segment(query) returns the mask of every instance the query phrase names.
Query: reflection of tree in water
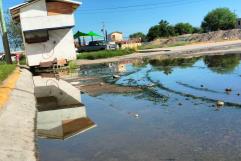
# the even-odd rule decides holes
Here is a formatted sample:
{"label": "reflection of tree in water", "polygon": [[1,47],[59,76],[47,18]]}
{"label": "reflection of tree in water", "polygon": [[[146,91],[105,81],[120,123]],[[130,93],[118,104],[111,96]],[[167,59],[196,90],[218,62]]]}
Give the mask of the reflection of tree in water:
{"label": "reflection of tree in water", "polygon": [[164,95],[155,90],[155,88],[143,88],[143,91],[139,92],[135,92],[123,93],[124,96],[133,96],[135,99],[146,100],[150,101],[154,103],[167,103],[168,99],[169,101],[169,96]]}
{"label": "reflection of tree in water", "polygon": [[237,66],[239,65],[240,59],[240,55],[236,55],[232,54],[234,55],[222,55],[208,56],[204,57],[204,61],[207,66],[213,71],[220,74],[230,73],[234,71]]}
{"label": "reflection of tree in water", "polygon": [[136,67],[140,68],[141,67],[145,67],[149,62],[150,61],[146,58],[142,58],[144,59],[137,60],[133,60],[132,63],[133,66]]}
{"label": "reflection of tree in water", "polygon": [[167,76],[168,75],[172,73],[174,68],[178,67],[183,68],[185,68],[193,66],[193,64],[194,64],[201,58],[199,57],[195,57],[191,58],[178,58],[174,59],[158,60],[159,59],[150,60],[150,64],[154,67],[155,67],[156,70],[160,70],[164,72]]}

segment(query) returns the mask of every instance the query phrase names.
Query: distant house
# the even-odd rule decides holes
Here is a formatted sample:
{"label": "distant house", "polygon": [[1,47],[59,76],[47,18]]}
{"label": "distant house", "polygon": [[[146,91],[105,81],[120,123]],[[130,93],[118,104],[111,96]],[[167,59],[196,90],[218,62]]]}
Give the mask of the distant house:
{"label": "distant house", "polygon": [[64,59],[68,61],[76,59],[76,55],[73,36],[72,29],[75,25],[74,16],[74,12],[82,3],[70,0],[31,0],[10,8],[10,12],[13,19],[17,22],[21,24],[22,32],[24,40],[25,52],[27,57],[27,61],[29,66],[38,66],[42,63],[51,62],[55,60],[62,60]]}
{"label": "distant house", "polygon": [[122,41],[123,39],[123,33],[121,32],[112,32],[112,33],[108,35],[108,41],[115,42]]}
{"label": "distant house", "polygon": [[237,29],[241,29],[241,18],[238,18],[236,23],[236,27]]}

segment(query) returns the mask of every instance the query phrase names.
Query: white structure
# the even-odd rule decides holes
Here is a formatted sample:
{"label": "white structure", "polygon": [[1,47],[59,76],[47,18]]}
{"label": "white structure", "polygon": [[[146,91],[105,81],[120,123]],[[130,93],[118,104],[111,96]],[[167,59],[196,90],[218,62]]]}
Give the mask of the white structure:
{"label": "white structure", "polygon": [[60,139],[64,140],[70,138],[79,134],[87,131],[97,126],[95,124],[90,118],[89,119],[86,113],[86,109],[83,105],[83,107],[76,107],[60,109],[42,111],[38,112],[37,117],[37,128],[38,136],[43,138],[56,139]]}
{"label": "white structure", "polygon": [[118,32],[113,32],[108,35],[108,41],[112,42],[116,42],[124,40],[123,39],[123,33],[121,32],[116,31]]}
{"label": "white structure", "polygon": [[72,30],[75,24],[74,17],[74,11],[79,7],[81,3],[70,0],[31,0],[16,6],[10,8],[10,10],[12,17],[16,22],[20,22],[22,29],[23,36],[24,40],[25,52],[29,66],[39,66],[41,63],[50,62],[54,60],[61,60],[66,59],[67,61],[76,59],[76,55]]}
{"label": "white structure", "polygon": [[241,29],[241,18],[238,18],[236,22],[236,27],[237,29]]}
{"label": "white structure", "polygon": [[64,140],[77,135],[93,128],[97,126],[87,115],[85,106],[81,102],[81,95],[79,90],[70,84],[65,81],[52,78],[43,78],[39,76],[35,76],[33,79],[35,87],[34,91],[36,99],[38,104],[37,109],[38,107],[37,120],[37,128],[38,136],[40,137],[54,139],[62,139]]}

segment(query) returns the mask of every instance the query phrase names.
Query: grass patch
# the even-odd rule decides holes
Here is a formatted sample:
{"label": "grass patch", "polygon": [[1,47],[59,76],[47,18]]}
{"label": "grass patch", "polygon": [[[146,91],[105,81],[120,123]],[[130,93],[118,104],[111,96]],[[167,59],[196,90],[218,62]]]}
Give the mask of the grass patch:
{"label": "grass patch", "polygon": [[3,81],[15,70],[16,66],[15,64],[9,64],[11,65],[3,63],[0,62],[0,83],[1,85]]}
{"label": "grass patch", "polygon": [[113,57],[126,55],[134,53],[136,51],[133,49],[126,49],[122,50],[107,50],[92,52],[88,52],[80,53],[77,55],[77,59],[85,59],[92,60],[105,58],[109,58]]}

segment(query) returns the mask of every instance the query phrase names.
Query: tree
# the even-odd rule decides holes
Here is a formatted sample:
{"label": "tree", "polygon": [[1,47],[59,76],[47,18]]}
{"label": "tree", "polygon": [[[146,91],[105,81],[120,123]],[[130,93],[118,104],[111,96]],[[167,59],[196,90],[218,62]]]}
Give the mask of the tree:
{"label": "tree", "polygon": [[159,37],[165,37],[174,36],[176,35],[174,27],[169,24],[166,20],[161,20],[159,24]]}
{"label": "tree", "polygon": [[192,25],[188,23],[179,23],[175,25],[175,32],[180,35],[187,34],[189,34],[193,33],[194,29]]}
{"label": "tree", "polygon": [[238,16],[227,8],[218,8],[208,13],[205,17],[203,21],[201,26],[202,28],[205,32],[221,30],[226,30],[235,28],[236,21],[237,17]]}
{"label": "tree", "polygon": [[141,32],[136,32],[138,33],[134,33],[129,36],[131,39],[141,39],[141,42],[145,42],[146,40],[147,39],[145,34]]}
{"label": "tree", "polygon": [[193,33],[203,33],[203,30],[199,27],[193,27]]}
{"label": "tree", "polygon": [[21,27],[19,23],[15,23],[12,19],[10,15],[10,13],[8,13],[6,18],[6,22],[8,35],[9,42],[11,50],[15,50],[14,51],[23,49],[23,39],[22,34]]}
{"label": "tree", "polygon": [[159,37],[159,33],[160,29],[159,31],[159,25],[154,25],[156,26],[151,27],[148,32],[147,37],[148,41],[151,41]]}

